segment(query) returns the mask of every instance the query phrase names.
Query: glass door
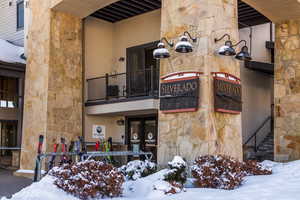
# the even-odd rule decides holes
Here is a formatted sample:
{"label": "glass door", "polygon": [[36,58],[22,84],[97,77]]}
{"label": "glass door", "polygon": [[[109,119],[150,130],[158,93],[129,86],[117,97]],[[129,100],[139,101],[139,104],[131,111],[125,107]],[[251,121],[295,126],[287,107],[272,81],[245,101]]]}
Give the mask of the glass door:
{"label": "glass door", "polygon": [[144,132],[143,130],[144,138],[144,151],[147,152],[152,152],[153,156],[153,160],[156,161],[157,161],[157,157],[156,159],[157,153],[157,120],[155,119],[146,119],[144,122]]}
{"label": "glass door", "polygon": [[[129,150],[139,152],[137,151],[152,152],[153,156],[152,161],[156,162],[157,150],[157,118],[155,117],[142,117],[140,118],[129,118],[127,119],[128,123],[128,127],[127,131],[129,140],[128,141],[128,146]],[[132,158],[133,159],[145,159],[145,157],[143,156],[137,156]]]}
{"label": "glass door", "polygon": [[127,95],[131,97],[136,96],[141,96],[144,94],[145,88],[145,78],[144,74],[145,66],[145,56],[143,52],[140,48],[135,47],[127,49],[127,84],[128,88],[127,90],[128,94]]}
{"label": "glass door", "polygon": [[159,62],[153,58],[153,52],[156,47],[158,42],[154,42],[146,44],[129,48],[128,47],[126,52],[127,56],[127,61],[126,65],[127,77],[127,94],[129,97],[154,95],[154,91],[158,92],[159,77],[159,73],[158,69]]}

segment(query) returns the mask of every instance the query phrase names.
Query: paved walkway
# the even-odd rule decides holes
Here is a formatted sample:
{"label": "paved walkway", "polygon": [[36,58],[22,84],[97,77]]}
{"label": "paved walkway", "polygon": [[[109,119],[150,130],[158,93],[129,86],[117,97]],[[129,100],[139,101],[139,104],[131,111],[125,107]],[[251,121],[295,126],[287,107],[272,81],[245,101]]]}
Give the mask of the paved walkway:
{"label": "paved walkway", "polygon": [[9,197],[13,196],[11,195],[19,191],[32,183],[32,180],[30,179],[19,177],[13,176],[13,171],[11,171],[0,168],[0,199],[4,196]]}

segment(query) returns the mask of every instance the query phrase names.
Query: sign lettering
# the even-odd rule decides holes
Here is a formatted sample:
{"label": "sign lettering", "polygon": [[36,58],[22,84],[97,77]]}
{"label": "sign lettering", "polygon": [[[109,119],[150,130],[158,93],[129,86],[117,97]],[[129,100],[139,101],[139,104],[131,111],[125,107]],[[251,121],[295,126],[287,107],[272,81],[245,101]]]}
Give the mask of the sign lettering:
{"label": "sign lettering", "polygon": [[195,111],[196,111],[198,107],[199,89],[199,79],[198,77],[194,77],[184,80],[174,80],[162,83],[161,85],[160,94],[161,98],[160,103],[160,110],[161,110],[166,113],[178,112]]}
{"label": "sign lettering", "polygon": [[241,85],[239,82],[231,80],[226,80],[225,78],[221,78],[215,77],[214,80],[214,98],[215,110],[218,112],[230,113],[235,114],[239,114],[242,110],[242,94]]}

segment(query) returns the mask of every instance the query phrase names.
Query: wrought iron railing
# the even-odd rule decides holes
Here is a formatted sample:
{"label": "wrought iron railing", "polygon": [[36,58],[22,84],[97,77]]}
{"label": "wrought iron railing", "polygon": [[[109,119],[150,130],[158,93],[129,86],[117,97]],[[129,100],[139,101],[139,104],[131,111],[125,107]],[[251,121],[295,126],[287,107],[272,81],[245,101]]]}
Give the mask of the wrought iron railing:
{"label": "wrought iron railing", "polygon": [[123,99],[135,97],[150,96],[158,96],[159,90],[159,72],[157,68],[152,66],[143,70],[130,71],[126,73],[106,74],[104,76],[88,79],[87,80],[87,102],[96,101],[106,101],[114,99]]}
{"label": "wrought iron railing", "polygon": [[0,91],[0,108],[18,108],[19,102],[20,97],[16,94],[8,93],[10,92]]}
{"label": "wrought iron railing", "polygon": [[244,144],[244,146],[250,145],[251,147],[253,144],[253,148],[256,153],[260,144],[263,140],[269,133],[273,131],[272,128],[272,124],[273,119],[272,116],[269,116],[257,129],[246,141]]}

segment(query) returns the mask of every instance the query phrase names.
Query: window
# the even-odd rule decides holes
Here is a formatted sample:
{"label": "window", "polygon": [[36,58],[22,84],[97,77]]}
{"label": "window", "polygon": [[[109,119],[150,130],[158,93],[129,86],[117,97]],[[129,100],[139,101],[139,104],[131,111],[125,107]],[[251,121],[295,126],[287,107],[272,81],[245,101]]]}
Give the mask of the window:
{"label": "window", "polygon": [[18,31],[19,29],[23,29],[24,27],[24,1],[18,1],[17,4],[17,27]]}

